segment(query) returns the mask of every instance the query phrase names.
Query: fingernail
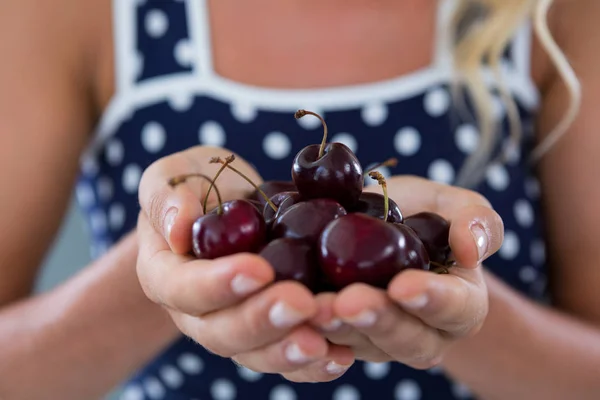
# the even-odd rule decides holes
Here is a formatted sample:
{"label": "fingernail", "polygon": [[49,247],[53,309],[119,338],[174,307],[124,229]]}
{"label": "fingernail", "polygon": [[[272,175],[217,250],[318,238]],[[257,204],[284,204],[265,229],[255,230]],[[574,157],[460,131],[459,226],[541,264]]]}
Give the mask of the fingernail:
{"label": "fingernail", "polygon": [[471,232],[473,236],[478,252],[479,261],[482,261],[486,255],[488,250],[488,237],[483,227],[479,224],[475,224],[471,226]]}
{"label": "fingernail", "polygon": [[278,302],[271,308],[269,314],[269,318],[271,322],[275,327],[280,328],[285,328],[293,326],[301,322],[306,318],[303,314],[296,310],[292,308],[283,302]]}
{"label": "fingernail", "polygon": [[327,323],[322,325],[322,329],[329,332],[335,331],[339,329],[343,324],[342,320],[337,318],[333,319]]}
{"label": "fingernail", "polygon": [[366,310],[354,317],[347,319],[347,322],[354,326],[359,327],[369,327],[374,325],[377,319],[377,316],[375,312],[368,310]]}
{"label": "fingernail", "polygon": [[422,308],[426,306],[428,302],[428,296],[425,294],[421,294],[412,298],[403,300],[400,300],[401,305],[405,307],[405,308],[414,309],[418,309]]}
{"label": "fingernail", "polygon": [[177,215],[178,213],[178,209],[174,207],[171,207],[167,212],[165,216],[165,222],[164,232],[165,238],[168,242],[169,241],[171,232]]}
{"label": "fingernail", "polygon": [[262,283],[254,279],[241,274],[237,274],[232,280],[230,285],[233,293],[239,296],[244,296],[254,292],[264,286]]}
{"label": "fingernail", "polygon": [[332,361],[327,364],[325,368],[327,372],[328,373],[332,375],[338,375],[343,373],[350,367],[348,366],[341,365],[333,361]]}
{"label": "fingernail", "polygon": [[285,350],[285,355],[288,361],[299,364],[305,363],[310,361],[310,357],[308,357],[296,343],[291,343]]}

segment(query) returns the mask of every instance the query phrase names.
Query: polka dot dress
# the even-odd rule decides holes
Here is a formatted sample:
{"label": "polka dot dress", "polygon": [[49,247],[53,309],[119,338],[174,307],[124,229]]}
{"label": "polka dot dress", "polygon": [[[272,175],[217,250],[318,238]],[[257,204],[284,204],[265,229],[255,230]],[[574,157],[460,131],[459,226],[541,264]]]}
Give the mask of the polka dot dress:
{"label": "polka dot dress", "polygon": [[[409,174],[425,177],[444,184],[453,184],[466,157],[475,151],[480,141],[477,123],[462,119],[455,110],[445,69],[438,65],[389,82],[385,87],[369,85],[355,89],[339,88],[307,94],[290,91],[274,92],[221,81],[210,70],[210,43],[207,32],[197,28],[206,25],[206,3],[200,0],[115,0],[117,31],[117,92],[98,129],[96,140],[82,160],[80,178],[76,191],[77,201],[87,217],[93,240],[92,254],[98,258],[135,226],[139,208],[137,194],[139,182],[144,169],[157,159],[196,145],[223,146],[239,154],[255,166],[265,179],[290,180],[290,168],[294,156],[302,147],[321,141],[321,124],[316,118],[293,119],[295,109],[306,108],[321,113],[329,124],[331,141],[344,143],[355,152],[365,168],[395,156],[400,161],[395,168],[379,168],[384,175]],[[378,399],[382,400],[473,399],[469,388],[448,378],[441,368],[417,371],[397,363],[357,363],[342,377],[334,382],[318,384],[294,384],[278,376],[256,373],[210,353],[183,336],[127,381],[120,396],[124,400],[175,399],[254,400],[347,400]],[[540,302],[546,295],[545,249],[539,210],[540,186],[525,160],[532,134],[530,128],[519,148],[511,150],[507,163],[490,165],[476,190],[488,198],[504,220],[506,232],[504,246],[486,262],[487,267],[515,289]],[[514,67],[512,90],[525,126],[532,127],[534,104],[525,86],[528,78],[522,59],[528,57],[526,30],[515,42],[505,61]],[[506,117],[501,103],[496,101],[495,114],[503,131],[503,142],[508,138]]]}

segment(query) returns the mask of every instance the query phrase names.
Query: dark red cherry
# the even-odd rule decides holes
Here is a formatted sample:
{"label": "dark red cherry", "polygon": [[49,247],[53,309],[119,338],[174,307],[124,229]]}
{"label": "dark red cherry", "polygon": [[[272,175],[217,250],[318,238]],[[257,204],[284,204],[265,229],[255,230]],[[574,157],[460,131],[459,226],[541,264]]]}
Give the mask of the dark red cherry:
{"label": "dark red cherry", "polygon": [[279,215],[273,223],[272,230],[272,237],[277,238],[286,237],[304,239],[311,243],[316,242],[320,234],[327,224],[336,219],[347,214],[346,210],[338,203],[333,200],[327,199],[315,199],[294,204],[283,213]]}
{"label": "dark red cherry", "polygon": [[314,247],[306,241],[300,239],[286,238],[281,238],[273,241],[263,248],[259,255],[265,258],[272,266],[275,272],[275,281],[294,280],[300,282],[313,291],[317,288],[319,272],[319,267]]}
{"label": "dark red cherry", "polygon": [[318,118],[322,123],[324,132],[322,141],[320,145],[310,145],[301,150],[296,156],[292,165],[292,178],[298,192],[306,199],[326,198],[333,199],[345,207],[351,207],[357,202],[364,186],[363,170],[356,156],[346,145],[339,143],[327,143],[328,128],[323,118],[314,112],[299,109],[295,114],[295,118],[299,119],[307,115],[312,115]]}
{"label": "dark red cherry", "polygon": [[301,197],[298,192],[281,192],[274,195],[270,198],[271,202],[277,207],[277,213],[266,201],[262,209],[262,213],[265,219],[266,224],[270,226],[274,220],[286,210],[293,205],[301,201]]}
{"label": "dark red cherry", "polygon": [[[362,213],[379,219],[384,219],[384,212],[385,199],[384,195],[377,193],[363,192],[360,196],[357,204],[349,211],[352,212]],[[401,211],[397,204],[393,200],[388,198],[388,213],[387,222],[394,223],[399,223],[403,222],[403,216]]]}
{"label": "dark red cherry", "polygon": [[[286,192],[293,192],[297,191],[296,187],[293,182],[289,181],[267,181],[262,183],[259,187],[267,196],[270,199],[275,195],[279,193]],[[256,190],[251,194],[250,198],[259,201],[263,205],[267,203],[263,195],[257,190]]]}
{"label": "dark red cherry", "polygon": [[381,288],[386,288],[395,275],[407,269],[429,270],[429,260],[425,249],[416,236],[391,224],[364,214],[349,214],[333,221],[324,230],[319,240],[318,247],[319,260],[324,274],[336,288],[341,289],[351,284],[360,282]]}
{"label": "dark red cherry", "polygon": [[422,212],[410,216],[405,219],[404,224],[410,227],[414,231],[424,244],[430,257],[431,261],[444,265],[447,261],[450,252],[449,237],[449,233],[450,225],[447,220],[437,214],[429,212]]}
{"label": "dark red cherry", "polygon": [[257,252],[266,240],[266,225],[263,217],[253,204],[245,200],[233,200],[222,204],[221,212],[217,208],[196,220],[193,226],[193,250],[196,257],[203,259],[211,259],[244,252]]}

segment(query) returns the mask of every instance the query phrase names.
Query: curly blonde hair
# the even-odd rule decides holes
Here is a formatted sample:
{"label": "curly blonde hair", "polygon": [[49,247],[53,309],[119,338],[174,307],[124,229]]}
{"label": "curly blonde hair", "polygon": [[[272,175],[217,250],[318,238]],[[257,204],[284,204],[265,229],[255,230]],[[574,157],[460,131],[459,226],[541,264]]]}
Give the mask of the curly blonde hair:
{"label": "curly blonde hair", "polygon": [[501,99],[505,104],[509,121],[511,145],[518,145],[522,136],[522,128],[516,104],[506,89],[500,67],[502,56],[518,28],[527,21],[531,21],[537,38],[549,56],[568,89],[570,97],[570,105],[564,116],[551,132],[547,133],[544,140],[538,144],[531,155],[531,162],[535,163],[566,133],[579,111],[581,100],[581,90],[579,82],[571,66],[551,35],[548,25],[548,12],[554,0],[459,0],[449,27],[449,32],[452,38],[454,68],[457,74],[453,87],[456,95],[459,82],[464,85],[472,97],[474,109],[481,133],[481,142],[479,147],[467,160],[458,178],[457,185],[468,186],[480,180],[485,172],[486,164],[490,162],[498,134],[498,130],[493,117],[492,94],[485,84],[481,65],[488,64],[494,74]]}

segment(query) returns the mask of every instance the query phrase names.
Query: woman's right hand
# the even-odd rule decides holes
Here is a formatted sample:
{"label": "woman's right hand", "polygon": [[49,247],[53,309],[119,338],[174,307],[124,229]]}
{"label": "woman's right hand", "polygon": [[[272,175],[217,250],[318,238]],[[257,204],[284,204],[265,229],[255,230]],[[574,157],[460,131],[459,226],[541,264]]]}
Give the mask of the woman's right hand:
{"label": "woman's right hand", "polygon": [[[305,323],[317,315],[318,307],[315,297],[301,284],[294,282],[274,282],[274,270],[263,258],[252,254],[240,254],[213,260],[200,260],[190,256],[192,239],[191,235],[193,222],[202,215],[201,203],[209,183],[200,179],[191,179],[172,189],[167,183],[170,177],[197,172],[213,177],[219,166],[208,162],[212,156],[224,158],[232,154],[223,149],[198,146],[156,161],[144,173],[140,184],[139,197],[141,208],[138,223],[139,252],[137,270],[141,285],[148,298],[166,309],[179,329],[209,351],[258,372],[281,374],[289,380],[303,382],[329,381],[338,378],[354,362],[352,352],[347,348],[329,344],[323,336]],[[231,171],[225,170],[216,182],[224,201],[246,197],[253,187]],[[261,184],[261,178],[248,163],[236,156],[235,166],[256,183]],[[211,197],[209,210],[215,207],[214,196]]]}

